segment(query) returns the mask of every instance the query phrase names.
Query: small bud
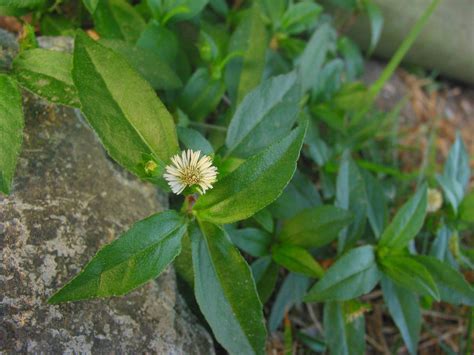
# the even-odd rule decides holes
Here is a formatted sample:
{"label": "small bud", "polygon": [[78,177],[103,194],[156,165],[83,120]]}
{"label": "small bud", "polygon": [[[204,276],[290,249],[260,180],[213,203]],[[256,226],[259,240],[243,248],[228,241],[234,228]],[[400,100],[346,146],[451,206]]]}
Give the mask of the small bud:
{"label": "small bud", "polygon": [[273,36],[270,41],[269,47],[274,50],[278,50],[279,46],[279,44],[277,36]]}
{"label": "small bud", "polygon": [[443,203],[443,197],[441,193],[438,189],[434,189],[428,188],[427,195],[427,212],[429,212],[433,213],[439,210]]}
{"label": "small bud", "polygon": [[459,241],[459,236],[457,232],[455,232],[450,236],[448,245],[450,251],[456,260],[459,260],[461,255]]}
{"label": "small bud", "polygon": [[210,71],[212,80],[220,80],[222,76],[222,68],[219,66],[211,66]]}
{"label": "small bud", "polygon": [[390,250],[386,247],[377,247],[377,256],[380,260],[381,259],[385,258],[388,254]]}
{"label": "small bud", "polygon": [[363,303],[359,301],[355,300],[352,300],[345,303],[344,304],[344,310],[345,320],[346,324],[351,323],[358,319],[358,318],[363,317],[365,313],[371,311],[371,305],[366,303]]}
{"label": "small bud", "polygon": [[145,172],[148,174],[152,174],[158,167],[158,166],[155,161],[151,160],[149,160],[145,165]]}
{"label": "small bud", "polygon": [[208,62],[212,60],[213,54],[211,46],[207,43],[203,43],[203,44],[199,46],[199,50],[201,58],[205,61]]}

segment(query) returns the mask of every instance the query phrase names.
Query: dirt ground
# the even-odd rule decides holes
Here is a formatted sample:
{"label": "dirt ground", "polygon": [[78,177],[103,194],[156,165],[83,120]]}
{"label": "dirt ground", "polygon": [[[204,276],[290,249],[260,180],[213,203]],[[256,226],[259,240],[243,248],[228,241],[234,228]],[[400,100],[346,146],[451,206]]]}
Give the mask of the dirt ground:
{"label": "dirt ground", "polygon": [[[384,111],[388,111],[394,108],[400,100],[407,97],[408,101],[401,111],[400,131],[402,139],[401,143],[409,147],[416,147],[414,155],[412,150],[407,156],[402,156],[403,163],[402,168],[409,171],[419,166],[421,162],[423,153],[427,147],[430,133],[434,132],[434,139],[432,143],[436,150],[436,161],[440,168],[446,159],[449,149],[455,139],[456,131],[460,132],[469,152],[471,167],[474,167],[474,87],[466,84],[453,82],[443,79],[434,79],[420,77],[410,73],[403,68],[399,68],[384,88],[377,100],[378,107]],[[367,83],[375,81],[384,68],[384,63],[369,60],[366,64],[366,72],[363,79]]]}

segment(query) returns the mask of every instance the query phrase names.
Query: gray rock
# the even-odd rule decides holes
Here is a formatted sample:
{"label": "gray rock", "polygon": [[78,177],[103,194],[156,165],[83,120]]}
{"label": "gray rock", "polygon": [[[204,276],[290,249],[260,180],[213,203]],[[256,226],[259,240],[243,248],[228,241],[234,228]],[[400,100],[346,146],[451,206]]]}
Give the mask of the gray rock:
{"label": "gray rock", "polygon": [[39,46],[43,48],[46,48],[50,50],[60,51],[64,51],[72,53],[74,44],[72,37],[64,36],[42,36],[37,38]]}
{"label": "gray rock", "polygon": [[0,246],[1,250],[0,289],[0,352],[36,352],[54,353],[73,352],[98,353],[111,352],[177,354],[214,354],[212,339],[191,313],[178,293],[174,271],[170,268],[156,280],[150,282],[124,297],[89,301],[58,305],[47,305],[47,299],[81,269],[100,247],[116,238],[134,222],[164,208],[167,200],[151,185],[142,183],[119,168],[108,158],[92,131],[79,118],[78,113],[71,109],[54,106],[27,95],[24,104],[26,120],[23,150],[19,160],[12,195],[0,197]]}
{"label": "gray rock", "polygon": [[16,55],[18,51],[18,45],[15,36],[9,32],[4,30],[0,29],[0,70],[5,69],[7,70],[10,69],[12,60]]}

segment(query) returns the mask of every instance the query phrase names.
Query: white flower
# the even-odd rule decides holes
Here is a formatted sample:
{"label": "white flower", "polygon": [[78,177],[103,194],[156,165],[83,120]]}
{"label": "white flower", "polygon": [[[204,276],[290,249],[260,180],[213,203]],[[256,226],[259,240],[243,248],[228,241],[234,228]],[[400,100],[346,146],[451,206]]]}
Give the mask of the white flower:
{"label": "white flower", "polygon": [[182,151],[181,156],[177,154],[171,158],[173,164],[166,166],[166,172],[163,176],[167,181],[170,187],[175,194],[180,194],[187,186],[198,185],[198,189],[201,194],[204,194],[207,190],[212,188],[212,184],[217,180],[217,168],[212,165],[212,161],[210,157],[205,155],[200,156],[202,152],[189,150],[185,151]]}
{"label": "white flower", "polygon": [[432,213],[437,211],[442,206],[443,202],[443,197],[441,193],[438,189],[434,189],[428,188],[427,195],[427,212],[431,212]]}

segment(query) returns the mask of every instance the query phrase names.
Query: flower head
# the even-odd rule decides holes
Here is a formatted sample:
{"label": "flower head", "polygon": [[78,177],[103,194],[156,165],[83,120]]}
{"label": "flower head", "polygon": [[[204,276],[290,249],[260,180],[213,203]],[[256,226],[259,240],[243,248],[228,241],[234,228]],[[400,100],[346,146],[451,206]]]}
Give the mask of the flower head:
{"label": "flower head", "polygon": [[201,194],[204,194],[207,190],[212,188],[212,184],[217,180],[217,168],[212,165],[212,161],[210,157],[205,155],[201,156],[201,152],[188,149],[187,151],[182,151],[181,156],[177,154],[171,158],[172,164],[166,166],[166,172],[163,176],[167,181],[170,187],[175,194],[179,194],[188,186],[198,185],[198,189]]}
{"label": "flower head", "polygon": [[443,197],[441,193],[438,189],[434,189],[428,188],[427,197],[427,212],[436,212],[442,206],[443,202]]}
{"label": "flower head", "polygon": [[155,161],[151,160],[150,160],[145,164],[144,168],[146,173],[148,174],[152,174],[158,167],[157,163]]}

